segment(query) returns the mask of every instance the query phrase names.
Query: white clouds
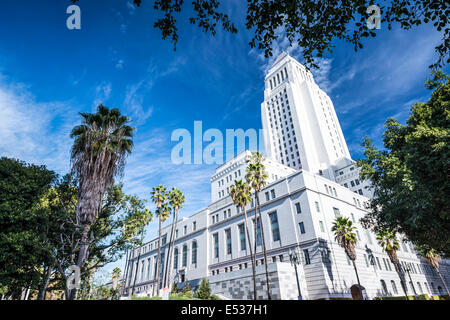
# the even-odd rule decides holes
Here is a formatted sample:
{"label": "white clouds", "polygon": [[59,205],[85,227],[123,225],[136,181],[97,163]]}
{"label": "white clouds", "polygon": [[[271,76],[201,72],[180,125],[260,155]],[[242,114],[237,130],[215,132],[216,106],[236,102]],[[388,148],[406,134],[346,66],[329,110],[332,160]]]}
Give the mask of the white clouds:
{"label": "white clouds", "polygon": [[95,87],[95,96],[93,104],[93,111],[95,111],[97,107],[101,104],[105,104],[106,101],[110,98],[112,90],[112,84],[109,82],[104,81]]}
{"label": "white clouds", "polygon": [[[68,118],[67,114],[76,114],[68,104],[59,102],[48,102],[40,103],[29,93],[27,88],[22,85],[15,85],[7,84],[4,80],[0,80],[0,155],[15,158],[37,164],[43,164],[47,165],[49,169],[56,170],[60,173],[65,173],[69,168],[71,140],[69,136],[71,128],[76,124]],[[54,123],[58,123],[57,127]]]}

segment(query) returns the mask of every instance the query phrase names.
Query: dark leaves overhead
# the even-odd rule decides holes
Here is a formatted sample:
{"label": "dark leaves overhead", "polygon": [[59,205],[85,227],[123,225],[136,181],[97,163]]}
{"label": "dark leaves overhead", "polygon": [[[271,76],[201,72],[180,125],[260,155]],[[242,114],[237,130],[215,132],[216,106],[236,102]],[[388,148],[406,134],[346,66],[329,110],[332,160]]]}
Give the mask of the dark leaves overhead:
{"label": "dark leaves overhead", "polygon": [[[448,20],[450,13],[450,2],[445,0],[385,0],[377,3],[371,0],[247,0],[246,28],[252,31],[253,37],[249,43],[250,47],[264,51],[266,57],[272,56],[272,49],[273,43],[281,34],[285,34],[291,45],[298,44],[303,50],[304,62],[307,67],[316,66],[315,59],[322,56],[327,52],[332,52],[333,47],[332,42],[337,39],[350,43],[356,51],[363,48],[363,38],[376,37],[376,30],[368,30],[366,21],[371,14],[366,12],[368,7],[373,4],[379,5],[381,10],[381,28],[391,29],[394,22],[398,23],[402,29],[408,30],[423,23],[432,23],[436,30],[442,33],[442,42],[435,47],[438,54],[438,60],[429,67],[436,68],[441,67],[450,61],[450,30]],[[215,35],[217,31],[217,25],[221,25],[223,29],[232,33],[236,33],[237,29],[228,16],[219,11],[220,0],[194,0],[191,2],[194,16],[189,18],[189,22],[198,26],[205,32]],[[175,49],[179,38],[176,15],[183,10],[184,0],[147,0],[143,3],[153,3],[153,8],[164,15],[154,22],[154,27],[160,29],[163,39],[170,39]],[[134,0],[134,5],[141,6],[143,0]],[[75,3],[80,0],[70,0]]]}

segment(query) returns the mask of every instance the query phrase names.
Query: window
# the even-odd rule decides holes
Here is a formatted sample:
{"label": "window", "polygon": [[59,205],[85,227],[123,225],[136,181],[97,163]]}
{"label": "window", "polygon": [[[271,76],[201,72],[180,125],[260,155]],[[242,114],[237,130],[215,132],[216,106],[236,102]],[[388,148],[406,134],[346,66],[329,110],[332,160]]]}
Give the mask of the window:
{"label": "window", "polygon": [[301,234],[305,234],[305,231],[304,224],[305,223],[301,222],[300,221],[299,226]]}
{"label": "window", "polygon": [[231,229],[227,229],[225,230],[226,240],[226,250],[227,254],[231,254],[232,252],[231,234]]}
{"label": "window", "polygon": [[196,265],[197,263],[197,243],[195,240],[192,244],[192,264]]}
{"label": "window", "polygon": [[316,201],[315,203],[316,211],[319,212],[320,212],[319,203]]}
{"label": "window", "polygon": [[179,253],[178,248],[175,248],[174,253],[174,268],[175,270],[178,269],[178,259]]}
{"label": "window", "polygon": [[275,212],[273,212],[269,214],[269,216],[271,224],[272,231],[273,241],[277,241],[280,240],[279,223],[278,225],[277,213]]}
{"label": "window", "polygon": [[304,249],[303,252],[304,252],[305,264],[305,265],[309,265],[311,263],[308,249]]}
{"label": "window", "polygon": [[214,257],[217,258],[219,257],[219,246],[218,233],[217,233],[213,235],[214,243]]}
{"label": "window", "polygon": [[417,283],[419,290],[420,293],[423,293],[422,287],[420,283],[421,282],[417,282]]}
{"label": "window", "polygon": [[[258,218],[257,217],[256,223],[257,227],[256,225],[257,233],[257,239],[256,243],[258,247],[259,246],[262,244],[261,231],[260,219]],[[255,221],[254,218],[253,221]]]}
{"label": "window", "polygon": [[271,193],[272,199],[275,199],[276,195],[275,194],[275,190],[273,189],[272,188]]}
{"label": "window", "polygon": [[182,261],[182,266],[185,267],[187,266],[187,253],[188,255],[187,250],[188,250],[187,245],[185,245],[183,246]]}
{"label": "window", "polygon": [[366,254],[364,254],[364,258],[366,263],[366,266],[369,267],[369,262]]}
{"label": "window", "polygon": [[270,200],[269,193],[270,192],[265,192],[265,196],[267,202],[268,201]]}
{"label": "window", "polygon": [[394,294],[398,294],[398,292],[396,286],[395,281],[391,280],[391,283],[392,289],[394,293]]}
{"label": "window", "polygon": [[382,293],[386,295],[387,293],[388,295],[388,292],[386,284],[384,280],[380,280],[382,291]]}
{"label": "window", "polygon": [[301,207],[299,202],[295,204],[297,214],[300,214],[301,212]]}
{"label": "window", "polygon": [[322,221],[319,221],[319,224],[321,232],[325,232],[324,225]]}
{"label": "window", "polygon": [[244,224],[240,224],[238,227],[239,229],[240,247],[241,250],[246,250],[246,242],[245,233]]}
{"label": "window", "polygon": [[367,228],[365,232],[366,232],[367,243],[368,242],[370,244],[372,244],[372,241],[370,233],[368,229]]}
{"label": "window", "polygon": [[351,219],[354,224],[355,222],[355,218],[353,213],[351,213]]}
{"label": "window", "polygon": [[164,234],[162,237],[162,244],[160,245],[165,245],[167,241],[167,234]]}
{"label": "window", "polygon": [[333,207],[334,214],[336,218],[340,216],[341,216],[340,211],[338,208]]}
{"label": "window", "polygon": [[184,234],[187,234],[187,226],[184,226]]}
{"label": "window", "polygon": [[194,220],[193,225],[193,231],[197,230],[196,229],[196,223]]}
{"label": "window", "polygon": [[379,258],[377,256],[376,259],[379,269],[382,270],[382,269]]}

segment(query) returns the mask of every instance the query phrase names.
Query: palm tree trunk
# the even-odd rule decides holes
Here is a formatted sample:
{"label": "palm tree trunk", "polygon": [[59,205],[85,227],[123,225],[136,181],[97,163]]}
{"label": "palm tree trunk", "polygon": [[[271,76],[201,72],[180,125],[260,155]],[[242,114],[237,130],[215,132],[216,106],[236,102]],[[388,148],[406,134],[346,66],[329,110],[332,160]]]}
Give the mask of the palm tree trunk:
{"label": "palm tree trunk", "polygon": [[[83,267],[87,259],[88,255],[89,244],[88,239],[88,235],[90,228],[90,224],[84,224],[84,225],[80,243],[80,249],[77,260],[77,264],[76,264],[80,269],[80,271]],[[77,288],[72,288],[74,289],[66,289],[66,299],[69,300],[74,300],[76,296]]]}
{"label": "palm tree trunk", "polygon": [[269,279],[268,266],[267,253],[266,249],[264,231],[262,218],[261,213],[261,208],[259,200],[259,195],[256,191],[255,195],[257,203],[259,216],[260,225],[261,233],[263,247],[265,266],[266,280],[267,292],[268,300],[271,300],[270,283]]}
{"label": "palm tree trunk", "polygon": [[435,268],[444,286],[446,290],[447,294],[448,295],[450,296],[449,290],[446,284],[442,275],[439,270],[439,268]]}
{"label": "palm tree trunk", "polygon": [[176,212],[173,217],[172,227],[171,230],[171,234],[167,252],[166,265],[166,267],[164,273],[163,284],[165,288],[168,283],[169,283],[170,270],[168,270],[171,263],[171,254],[172,243],[174,239],[174,222],[175,224]]}
{"label": "palm tree trunk", "polygon": [[173,225],[172,233],[171,236],[171,240],[172,244],[169,247],[169,255],[170,259],[168,259],[169,263],[168,263],[166,272],[167,272],[167,284],[170,288],[170,281],[172,262],[172,256],[170,253],[171,248],[174,247],[174,243],[176,239],[175,240],[174,230],[176,230],[178,219],[178,210],[176,209]]}
{"label": "palm tree trunk", "polygon": [[248,244],[250,252],[250,257],[252,266],[253,278],[254,296],[254,300],[258,299],[257,298],[256,287],[256,275],[255,264],[253,259],[253,255],[251,245],[251,241],[249,228],[248,223],[247,214],[245,206],[243,208],[244,212],[246,229],[248,241]]}
{"label": "palm tree trunk", "polygon": [[361,297],[362,295],[362,291],[360,282],[359,277],[357,270],[356,263],[355,265],[355,260],[352,260],[353,265],[355,272],[359,289],[360,291]]}
{"label": "palm tree trunk", "polygon": [[161,221],[161,216],[159,219],[159,228],[158,245],[158,249],[157,268],[157,294],[159,297],[160,287],[160,276],[161,270],[160,272],[161,264],[161,226],[162,222]]}
{"label": "palm tree trunk", "polygon": [[136,282],[138,272],[139,268],[140,259],[141,253],[142,243],[144,234],[144,230],[142,230],[141,233],[141,241],[140,243],[138,256],[137,260],[137,264],[136,266],[134,279],[132,288],[131,297],[133,296]]}
{"label": "palm tree trunk", "polygon": [[403,291],[405,295],[406,300],[408,300],[408,296],[407,292],[406,281],[403,273],[400,266],[399,261],[390,261],[393,263],[398,275],[400,279],[400,283]]}
{"label": "palm tree trunk", "polygon": [[[255,288],[256,289],[256,264],[257,246],[257,216],[256,207],[255,205],[254,214],[254,221],[253,219],[254,227],[254,249],[253,258],[253,263],[255,267],[254,278],[254,282]],[[255,289],[254,297],[254,300],[257,300],[257,296],[256,291]]]}

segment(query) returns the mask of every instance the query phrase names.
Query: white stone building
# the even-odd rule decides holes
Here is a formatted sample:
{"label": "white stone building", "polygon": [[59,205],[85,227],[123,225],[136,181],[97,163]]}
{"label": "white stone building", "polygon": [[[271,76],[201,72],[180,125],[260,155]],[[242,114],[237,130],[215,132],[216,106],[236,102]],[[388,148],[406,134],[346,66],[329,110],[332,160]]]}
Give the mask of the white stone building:
{"label": "white stone building", "polygon": [[[288,54],[282,53],[265,77],[264,101],[261,107],[267,157],[265,163],[269,178],[267,186],[261,191],[262,222],[267,250],[272,297],[276,299],[297,299],[299,294],[294,268],[289,259],[289,250],[294,249],[299,253],[300,263],[297,267],[301,295],[303,299],[351,298],[350,288],[357,283],[353,267],[342,248],[335,242],[331,227],[336,216],[346,216],[354,222],[358,239],[356,263],[361,284],[367,298],[386,295],[402,296],[403,292],[399,277],[388,257],[376,243],[375,235],[362,227],[359,221],[368,211],[368,204],[372,195],[367,182],[361,182],[354,162],[351,158],[331,100],[315,83],[312,74]],[[213,293],[232,299],[253,299],[252,272],[248,240],[245,233],[243,212],[234,207],[228,190],[236,179],[245,179],[246,159],[250,153],[246,151],[219,167],[211,178],[211,205],[190,217],[181,219],[177,224],[170,283],[177,282],[182,286],[188,281],[194,288],[204,276],[210,281]],[[408,294],[444,294],[444,287],[438,276],[421,257],[417,256],[411,243],[403,241],[398,256],[402,265],[410,270],[406,278]],[[139,262],[137,249],[130,260],[126,282],[128,288],[133,284],[135,271],[138,267],[135,291],[138,295],[151,295],[154,284],[158,238],[143,245]],[[265,270],[260,233],[258,227],[257,246],[257,290],[259,298],[266,299]],[[162,253],[164,262],[170,236],[171,225],[162,229]],[[444,259],[439,269],[448,283],[450,274],[449,262]],[[255,210],[253,203],[246,209],[251,223],[254,218]],[[253,223],[249,224],[252,244]]]}

